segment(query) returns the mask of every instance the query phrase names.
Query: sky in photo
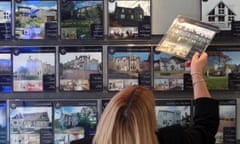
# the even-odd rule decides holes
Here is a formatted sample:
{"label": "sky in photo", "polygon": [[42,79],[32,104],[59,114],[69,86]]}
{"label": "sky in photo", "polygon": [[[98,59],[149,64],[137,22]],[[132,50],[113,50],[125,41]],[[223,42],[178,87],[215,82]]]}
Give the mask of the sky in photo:
{"label": "sky in photo", "polygon": [[11,2],[10,1],[8,2],[4,1],[0,1],[0,10],[6,11],[10,12],[11,10]]}
{"label": "sky in photo", "polygon": [[90,6],[103,5],[103,1],[76,1],[74,2],[75,4],[75,9],[83,7]]}
{"label": "sky in photo", "polygon": [[50,0],[48,1],[40,1],[32,0],[28,0],[26,1],[22,1],[21,3],[17,3],[16,1],[16,4],[15,8],[16,6],[16,11],[18,11],[18,6],[22,6],[31,7],[33,9],[46,9],[44,10],[53,9],[57,9],[57,1]]}

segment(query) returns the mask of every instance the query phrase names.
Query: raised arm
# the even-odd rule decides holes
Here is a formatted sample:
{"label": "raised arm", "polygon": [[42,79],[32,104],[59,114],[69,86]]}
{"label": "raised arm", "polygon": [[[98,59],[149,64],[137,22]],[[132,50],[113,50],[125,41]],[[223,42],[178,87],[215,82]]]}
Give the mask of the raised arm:
{"label": "raised arm", "polygon": [[205,52],[200,55],[199,53],[195,53],[192,59],[191,64],[191,72],[193,85],[194,101],[194,113],[193,124],[189,128],[185,129],[179,125],[175,125],[159,129],[158,138],[161,144],[215,144],[215,135],[217,131],[219,124],[219,111],[218,102],[212,98],[211,94],[210,94],[203,76],[205,67],[207,64],[207,60],[208,56]]}
{"label": "raised arm", "polygon": [[[191,65],[191,72],[193,88],[195,103],[195,107],[193,123],[192,127],[186,130],[185,133],[185,143],[191,143],[214,144],[215,142],[215,135],[217,131],[219,124],[219,110],[218,103],[216,100],[212,99],[212,97],[207,87],[206,83],[204,79],[204,70],[206,66],[208,61],[208,57],[207,53],[204,52],[200,55],[197,51],[192,58]],[[196,139],[198,139],[197,143]]]}

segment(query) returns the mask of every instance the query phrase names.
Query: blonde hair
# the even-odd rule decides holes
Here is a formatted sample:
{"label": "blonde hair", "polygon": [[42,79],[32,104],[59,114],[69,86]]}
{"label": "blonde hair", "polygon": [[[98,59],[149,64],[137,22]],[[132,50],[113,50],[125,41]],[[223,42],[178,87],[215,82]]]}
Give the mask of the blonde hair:
{"label": "blonde hair", "polygon": [[107,105],[102,115],[98,124],[95,136],[93,140],[93,144],[158,144],[157,134],[156,136],[157,128],[155,112],[155,101],[152,92],[148,89],[142,86],[129,86],[118,93],[113,97]]}

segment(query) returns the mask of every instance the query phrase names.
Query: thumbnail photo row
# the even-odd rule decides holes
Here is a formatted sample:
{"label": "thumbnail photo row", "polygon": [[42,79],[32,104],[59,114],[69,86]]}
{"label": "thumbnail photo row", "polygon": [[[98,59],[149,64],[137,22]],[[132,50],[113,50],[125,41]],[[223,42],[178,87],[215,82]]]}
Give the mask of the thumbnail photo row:
{"label": "thumbnail photo row", "polygon": [[[108,0],[105,5],[103,0],[16,0],[12,2],[12,0],[0,0],[0,40],[7,40],[14,39],[18,40],[47,39],[56,39],[60,36],[62,40],[77,39],[81,40],[88,39],[104,39],[104,6],[107,6],[107,16],[108,22],[107,26],[108,36],[109,39],[126,39],[151,38],[151,0]],[[60,26],[60,31],[58,30]]]}
{"label": "thumbnail photo row", "polygon": [[[0,111],[1,115],[0,120],[0,144],[18,144],[23,143],[46,144],[70,144],[71,141],[94,135],[96,131],[96,128],[100,115],[108,103],[110,99],[104,99],[100,101],[96,100],[81,100],[77,101],[61,100],[48,101],[36,100],[16,100],[0,101]],[[161,128],[177,124],[181,125],[186,128],[192,124],[194,104],[192,100],[161,100],[157,99],[155,108],[157,124],[158,128]],[[223,144],[236,142],[236,128],[237,122],[236,117],[236,99],[227,99],[223,100],[219,100],[220,116],[220,124],[216,136],[216,144]],[[101,110],[98,110],[100,104]]]}
{"label": "thumbnail photo row", "polygon": [[[118,91],[130,85],[142,85],[156,91],[180,91],[192,89],[192,83],[190,73],[190,67],[185,65],[185,61],[172,55],[162,52],[154,51],[152,47],[134,46],[109,46],[107,50],[107,64],[103,64],[103,48],[102,46],[54,47],[45,47],[31,46],[29,47],[4,47],[0,48],[0,92],[31,92],[56,91],[57,89],[61,91],[100,91],[106,88],[110,91]],[[207,85],[210,90],[236,90],[240,89],[240,71],[239,67],[240,63],[239,59],[240,51],[228,48],[216,48],[207,50],[208,56],[208,64],[205,70],[204,75]],[[104,78],[103,70],[107,69],[107,73]],[[103,79],[107,79],[107,84],[103,84]]]}

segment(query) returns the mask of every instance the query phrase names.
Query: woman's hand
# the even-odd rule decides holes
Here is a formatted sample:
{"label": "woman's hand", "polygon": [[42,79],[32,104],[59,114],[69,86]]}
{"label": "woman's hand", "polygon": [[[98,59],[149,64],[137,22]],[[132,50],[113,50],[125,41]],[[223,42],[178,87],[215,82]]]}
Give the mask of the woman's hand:
{"label": "woman's hand", "polygon": [[201,54],[198,52],[196,52],[193,56],[191,62],[191,71],[190,69],[191,75],[197,74],[202,75],[203,75],[205,67],[206,67],[208,59],[207,60],[208,56],[206,52],[204,52]]}

